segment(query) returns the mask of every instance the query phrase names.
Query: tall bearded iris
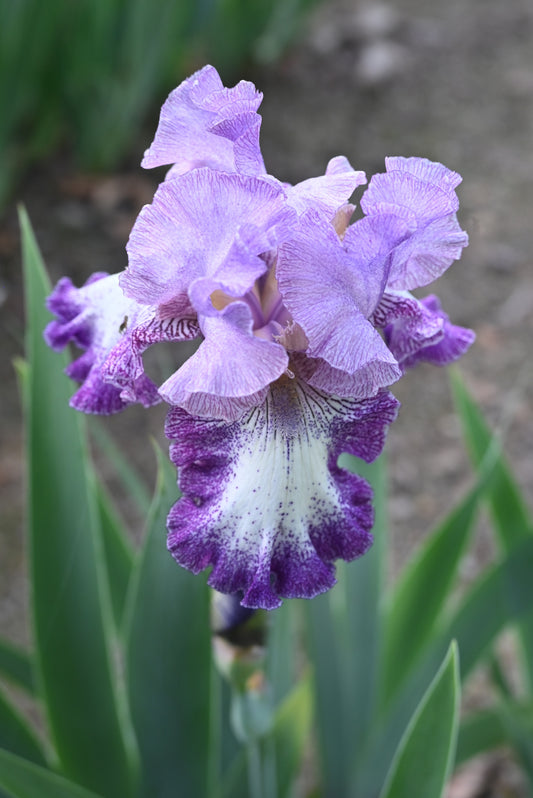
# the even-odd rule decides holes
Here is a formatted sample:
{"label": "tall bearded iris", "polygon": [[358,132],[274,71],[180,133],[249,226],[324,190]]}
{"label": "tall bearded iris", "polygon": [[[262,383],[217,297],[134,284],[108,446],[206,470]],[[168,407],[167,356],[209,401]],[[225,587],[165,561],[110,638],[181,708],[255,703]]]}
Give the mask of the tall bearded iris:
{"label": "tall bearded iris", "polygon": [[[175,90],[164,105],[155,139],[144,158],[143,166],[170,165],[151,205],[142,209],[128,242],[129,267],[120,275],[95,275],[79,290],[64,277],[48,300],[56,318],[45,331],[49,345],[59,349],[71,340],[85,351],[68,372],[82,384],[71,403],[85,412],[112,413],[135,401],[147,406],[163,399],[170,405],[166,430],[182,496],[170,511],[168,546],[176,561],[195,572],[211,567],[209,584],[221,592],[240,593],[244,606],[274,608],[286,597],[312,597],[334,585],[334,560],[359,557],[370,547],[373,518],[370,487],[363,479],[338,467],[339,454],[346,451],[369,462],[379,455],[399,404],[386,389],[421,359],[442,365],[458,358],[474,340],[472,331],[452,325],[434,295],[420,300],[410,292],[442,274],[468,242],[456,219],[458,174],[421,158],[387,158],[385,173],[373,176],[361,202],[361,218],[352,223],[351,193],[367,179],[342,157],[331,159],[324,175],[290,187],[266,173],[259,145],[261,95],[246,81],[225,89],[214,67],[205,67]],[[162,341],[177,342],[199,338],[198,351],[158,387],[144,373],[143,355],[147,348]]]}

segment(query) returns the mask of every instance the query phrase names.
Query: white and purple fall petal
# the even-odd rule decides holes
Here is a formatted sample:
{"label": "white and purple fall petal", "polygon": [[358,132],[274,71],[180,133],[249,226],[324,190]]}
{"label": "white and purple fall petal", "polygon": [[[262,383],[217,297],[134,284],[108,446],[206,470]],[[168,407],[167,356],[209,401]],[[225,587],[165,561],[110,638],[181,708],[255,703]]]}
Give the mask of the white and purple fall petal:
{"label": "white and purple fall petal", "polygon": [[165,431],[171,442],[170,457],[178,469],[178,480],[183,496],[170,511],[168,546],[178,563],[197,573],[212,565],[208,583],[218,591],[241,594],[243,606],[271,609],[281,604],[281,598],[310,598],[330,588],[335,582],[333,561],[340,557],[349,561],[365,553],[372,543],[371,529],[373,521],[372,492],[365,480],[338,467],[337,460],[342,451],[351,453],[369,462],[381,452],[387,427],[396,417],[398,402],[387,391],[364,401],[327,396],[299,379],[284,377],[271,387],[263,403],[232,424],[193,417],[180,408],[170,410]]}

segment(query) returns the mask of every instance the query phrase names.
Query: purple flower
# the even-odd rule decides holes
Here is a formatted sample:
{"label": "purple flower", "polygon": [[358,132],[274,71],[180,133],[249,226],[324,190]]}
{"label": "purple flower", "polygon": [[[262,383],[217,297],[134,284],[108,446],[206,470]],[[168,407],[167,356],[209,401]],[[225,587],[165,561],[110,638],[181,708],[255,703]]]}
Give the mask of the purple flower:
{"label": "purple flower", "polygon": [[[122,396],[120,387],[103,380],[102,368],[109,354],[142,318],[143,308],[125,296],[120,288],[117,275],[110,276],[104,273],[94,273],[80,290],[75,288],[69,278],[62,278],[48,299],[47,306],[58,318],[49,323],[44,333],[45,340],[51,348],[59,352],[71,341],[84,351],[83,355],[69,365],[66,372],[71,378],[83,384],[70,401],[71,406],[83,412],[107,415],[122,410],[130,401],[126,396]],[[132,379],[136,401],[147,407],[161,401],[155,385],[142,372]]]}
{"label": "purple flower", "polygon": [[[409,292],[430,283],[458,258],[468,239],[456,220],[458,174],[422,158],[387,158],[386,173],[373,176],[360,204],[364,216],[351,224],[354,207],[348,202],[355,188],[367,181],[342,155],[330,160],[324,175],[290,186],[266,173],[259,146],[261,94],[247,81],[227,90],[213,67],[206,67],[178,86],[164,105],[155,138],[142,165],[170,165],[167,177],[136,221],[128,243],[129,267],[120,275],[96,275],[78,290],[65,277],[51,296],[48,305],[57,318],[45,331],[49,345],[60,349],[70,340],[86,351],[68,370],[82,384],[71,403],[86,412],[112,413],[135,401],[147,406],[163,399],[170,405],[166,429],[183,496],[170,511],[168,545],[177,562],[197,573],[210,566],[209,584],[220,591],[240,594],[245,607],[276,608],[284,597],[312,597],[334,585],[334,560],[361,556],[371,544],[372,491],[364,480],[337,467],[338,456],[346,451],[370,463],[381,452],[388,426],[396,416],[398,403],[386,389],[421,359],[441,365],[455,360],[472,344],[473,332],[451,324],[435,296],[419,300]],[[162,341],[176,342],[199,338],[198,350],[158,387],[144,374],[143,355],[147,348]]]}

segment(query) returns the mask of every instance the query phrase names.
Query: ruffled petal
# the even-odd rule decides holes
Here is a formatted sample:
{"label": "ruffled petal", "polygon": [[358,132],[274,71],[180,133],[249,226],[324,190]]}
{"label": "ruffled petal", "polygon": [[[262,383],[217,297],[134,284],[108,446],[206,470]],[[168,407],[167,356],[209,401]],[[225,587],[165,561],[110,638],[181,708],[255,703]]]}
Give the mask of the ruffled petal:
{"label": "ruffled petal", "polygon": [[121,389],[108,383],[103,372],[103,366],[109,354],[120,341],[129,326],[133,326],[146,310],[134,300],[125,297],[119,285],[119,275],[107,275],[99,272],[90,278],[81,289],[76,288],[68,278],[61,278],[47,302],[49,308],[58,317],[48,325],[44,334],[45,340],[55,350],[61,350],[71,341],[86,352],[69,366],[65,372],[72,378],[83,384],[70,400],[71,406],[86,413],[111,414],[121,410],[133,401],[141,402],[146,407],[160,402],[156,388],[150,380],[142,375],[135,380],[135,398],[126,399],[121,396]]}
{"label": "ruffled petal", "polygon": [[206,302],[211,292],[217,287],[234,296],[242,296],[252,287],[254,282],[267,268],[259,255],[289,237],[296,222],[296,213],[286,203],[285,194],[281,184],[271,184],[253,177],[218,172],[208,169],[197,169],[177,179],[164,182],[159,188],[152,204],[144,207],[135,224],[128,243],[129,264],[121,279],[124,292],[143,304],[158,306],[179,300],[196,280],[208,280],[200,292],[202,302]]}
{"label": "ruffled petal", "polygon": [[387,365],[385,369],[375,368],[376,380],[372,393],[390,383],[382,383],[378,375],[398,371],[395,360],[378,333],[367,318],[379,302],[388,276],[388,258],[392,246],[405,231],[404,221],[395,217],[378,217],[361,220],[347,230],[342,243],[331,224],[318,214],[309,211],[301,220],[296,236],[280,248],[276,273],[284,302],[295,320],[302,328],[309,341],[307,353],[310,357],[319,358],[334,368],[353,375],[374,363]]}
{"label": "ruffled petal", "polygon": [[265,170],[259,146],[260,117],[256,112],[262,100],[262,96],[249,81],[242,81],[232,88],[225,88],[215,68],[207,65],[184,81],[169,96],[162,108],[159,125],[153,143],[145,153],[142,166],[146,168],[172,164],[172,176],[185,173],[192,169],[204,166],[228,172],[241,171],[251,174],[262,174]]}
{"label": "ruffled petal", "polygon": [[220,592],[241,593],[243,606],[271,609],[281,605],[281,598],[310,598],[330,588],[335,582],[333,561],[339,557],[349,561],[365,553],[373,541],[370,531],[373,521],[370,487],[364,480],[337,467],[338,456],[345,450],[370,462],[381,452],[387,425],[395,418],[397,403],[388,393],[364,402],[329,397],[297,380],[282,379],[270,390],[263,404],[249,412],[242,420],[229,425],[219,421],[194,418],[178,407],[168,414],[166,433],[171,440],[170,458],[178,468],[178,482],[184,497],[172,508],[168,520],[168,546],[177,562],[196,573],[212,565],[209,584]]}
{"label": "ruffled petal", "polygon": [[253,336],[253,321],[250,309],[245,302],[233,302],[216,316],[204,318],[201,323],[205,338],[196,353],[173,375],[160,387],[160,394],[169,404],[178,405],[194,415],[213,417],[233,421],[263,400],[270,383],[278,379],[288,367],[287,351],[279,344]]}
{"label": "ruffled petal", "polygon": [[395,359],[390,362],[379,360],[374,361],[359,369],[354,374],[335,368],[325,361],[319,358],[312,358],[300,353],[292,354],[291,363],[298,364],[298,371],[308,384],[329,394],[334,394],[340,397],[362,399],[375,395],[377,385],[389,386],[396,382],[402,375],[403,371]]}
{"label": "ruffled petal", "polygon": [[366,176],[364,172],[354,170],[348,160],[343,156],[337,156],[329,161],[325,175],[308,179],[288,188],[287,193],[288,201],[296,210],[300,214],[311,208],[327,216],[328,221],[332,219],[335,213],[341,206],[346,204],[353,192],[357,187],[366,183]]}
{"label": "ruffled petal", "polygon": [[386,306],[384,331],[387,344],[398,360],[403,369],[414,367],[418,362],[425,361],[437,365],[447,365],[455,361],[467,351],[475,339],[475,335],[472,330],[451,324],[448,316],[442,309],[439,299],[433,294],[419,301],[405,292],[401,295],[385,295],[381,314]]}
{"label": "ruffled petal", "polygon": [[405,362],[411,358],[423,348],[437,343],[444,337],[444,322],[442,317],[427,310],[423,303],[407,291],[398,292],[386,291],[372,318],[373,323],[384,330],[387,344],[401,366],[405,369]]}
{"label": "ruffled petal", "polygon": [[449,169],[439,162],[433,162],[425,158],[413,157],[389,156],[385,158],[386,168],[387,172],[397,171],[410,173],[424,182],[442,186],[454,190],[462,181],[462,177],[457,173]]}
{"label": "ruffled petal", "polygon": [[468,243],[468,236],[461,228],[455,215],[460,203],[454,190],[461,180],[460,176],[440,164],[423,159],[394,157],[386,159],[387,172],[373,176],[367,189],[361,200],[361,206],[366,215],[390,213],[403,217],[411,229],[410,235],[396,246],[391,258],[388,288],[398,290],[409,289],[427,285],[441,275],[453,261],[461,256],[462,250]]}
{"label": "ruffled petal", "polygon": [[121,389],[120,398],[129,402],[142,401],[138,392],[142,390],[147,378],[144,373],[142,356],[147,349],[157,342],[176,342],[192,340],[200,336],[201,332],[196,318],[186,318],[174,317],[161,319],[156,313],[151,313],[148,318],[126,333],[112,350],[103,365],[101,371],[103,379]]}

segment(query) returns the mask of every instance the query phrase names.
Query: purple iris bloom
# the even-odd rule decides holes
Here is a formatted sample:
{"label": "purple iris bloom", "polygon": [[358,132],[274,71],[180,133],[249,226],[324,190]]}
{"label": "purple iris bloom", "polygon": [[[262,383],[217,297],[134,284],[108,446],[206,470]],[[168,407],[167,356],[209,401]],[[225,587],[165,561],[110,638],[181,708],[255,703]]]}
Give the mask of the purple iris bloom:
{"label": "purple iris bloom", "polygon": [[[398,403],[386,389],[421,359],[442,365],[460,357],[474,339],[471,331],[452,325],[434,296],[419,301],[409,291],[432,282],[459,256],[468,239],[457,222],[457,174],[425,159],[388,158],[386,173],[373,176],[360,204],[364,215],[352,224],[350,196],[367,179],[340,156],[329,161],[325,174],[290,187],[266,173],[259,147],[261,94],[247,81],[225,89],[214,67],[205,67],[178,87],[164,105],[155,138],[142,165],[170,165],[168,176],[136,221],[128,243],[129,267],[120,275],[97,275],[78,290],[64,277],[48,301],[56,317],[44,334],[56,350],[72,341],[86,351],[68,372],[82,384],[71,404],[84,412],[112,413],[135,401],[147,406],[163,399],[170,405],[166,430],[182,496],[170,511],[168,547],[178,562],[196,573],[210,566],[209,584],[221,592],[238,593],[244,606],[273,609],[286,597],[312,597],[334,585],[334,560],[359,557],[370,547],[373,516],[370,487],[363,479],[338,467],[339,454],[346,451],[370,463],[382,451],[387,428],[396,416]],[[178,342],[198,338],[199,349],[159,387],[144,374],[143,355],[147,348],[162,341]]]}

